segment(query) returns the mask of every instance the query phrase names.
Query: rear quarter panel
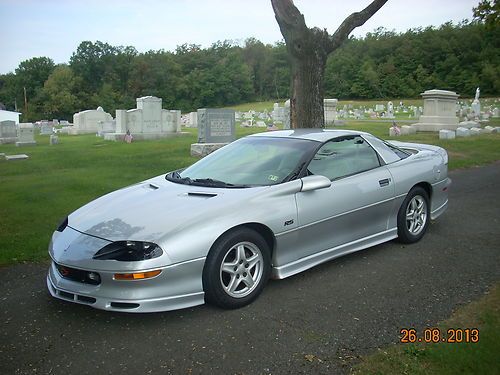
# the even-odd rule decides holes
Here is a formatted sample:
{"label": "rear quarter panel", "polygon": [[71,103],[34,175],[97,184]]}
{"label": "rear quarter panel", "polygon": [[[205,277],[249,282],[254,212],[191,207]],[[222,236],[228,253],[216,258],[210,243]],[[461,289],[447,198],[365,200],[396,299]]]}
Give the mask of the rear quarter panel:
{"label": "rear quarter panel", "polygon": [[389,223],[389,227],[393,227],[397,226],[397,213],[408,192],[416,185],[420,183],[428,183],[431,187],[431,212],[444,204],[447,200],[447,194],[442,194],[438,187],[447,181],[447,167],[441,155],[435,152],[428,150],[422,150],[400,161],[387,165],[393,179],[395,187],[395,198],[394,211]]}

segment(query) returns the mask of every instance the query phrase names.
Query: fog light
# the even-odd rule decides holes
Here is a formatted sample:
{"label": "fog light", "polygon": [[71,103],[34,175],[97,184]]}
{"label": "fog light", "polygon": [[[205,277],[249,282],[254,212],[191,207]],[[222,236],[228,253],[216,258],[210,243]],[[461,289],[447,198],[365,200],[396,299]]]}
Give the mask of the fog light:
{"label": "fog light", "polygon": [[152,271],[143,272],[135,273],[118,273],[114,274],[114,279],[117,280],[136,280],[152,278],[157,276],[163,271],[159,270],[156,270]]}
{"label": "fog light", "polygon": [[97,283],[100,283],[100,277],[98,273],[93,272],[89,272],[87,275],[88,279]]}

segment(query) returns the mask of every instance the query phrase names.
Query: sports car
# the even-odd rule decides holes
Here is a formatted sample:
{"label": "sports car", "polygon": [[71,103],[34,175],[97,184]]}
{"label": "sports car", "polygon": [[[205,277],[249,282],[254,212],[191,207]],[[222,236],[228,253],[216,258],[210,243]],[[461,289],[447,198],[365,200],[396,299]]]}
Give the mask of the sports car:
{"label": "sports car", "polygon": [[395,239],[408,244],[419,241],[428,229],[429,221],[441,215],[447,209],[450,180],[447,175],[448,156],[444,149],[431,145],[386,141],[360,131],[299,129],[261,133],[245,137],[227,145],[184,169],[173,171],[107,194],[83,206],[64,219],[53,234],[49,247],[51,262],[47,278],[48,289],[53,297],[105,310],[135,312],[150,312],[172,310],[208,303],[224,308],[239,308],[258,298],[269,278],[283,279],[340,256]]}

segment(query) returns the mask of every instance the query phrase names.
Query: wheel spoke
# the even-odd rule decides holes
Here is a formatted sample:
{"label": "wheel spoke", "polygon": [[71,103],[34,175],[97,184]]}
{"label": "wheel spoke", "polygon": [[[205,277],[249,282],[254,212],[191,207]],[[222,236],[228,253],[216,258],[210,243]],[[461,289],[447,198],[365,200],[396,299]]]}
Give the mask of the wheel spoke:
{"label": "wheel spoke", "polygon": [[237,248],[236,262],[238,263],[246,260],[245,249],[245,248],[243,244],[240,244]]}
{"label": "wheel spoke", "polygon": [[415,211],[418,207],[418,205],[416,199],[414,198],[411,202],[411,203],[412,212],[416,212]]}
{"label": "wheel spoke", "polygon": [[423,201],[419,202],[417,209],[417,213],[421,214],[424,211],[425,205],[424,201],[422,200]]}
{"label": "wheel spoke", "polygon": [[237,275],[232,275],[229,283],[227,287],[226,286],[226,290],[232,293],[234,293],[241,281],[241,279],[239,279],[235,276]]}
{"label": "wheel spoke", "polygon": [[253,288],[252,287],[255,283],[255,282],[252,277],[249,273],[246,274],[248,275],[240,280],[249,288]]}
{"label": "wheel spoke", "polygon": [[415,220],[411,219],[413,220],[410,220],[410,227],[408,228],[410,232],[412,232],[413,233],[415,225]]}
{"label": "wheel spoke", "polygon": [[221,271],[224,272],[229,273],[227,274],[234,275],[235,273],[234,269],[235,265],[235,264],[228,263],[224,263],[222,266]]}
{"label": "wheel spoke", "polygon": [[247,260],[248,268],[247,266],[248,271],[249,271],[255,267],[260,261],[260,258],[258,254],[254,254],[254,255],[248,258]]}

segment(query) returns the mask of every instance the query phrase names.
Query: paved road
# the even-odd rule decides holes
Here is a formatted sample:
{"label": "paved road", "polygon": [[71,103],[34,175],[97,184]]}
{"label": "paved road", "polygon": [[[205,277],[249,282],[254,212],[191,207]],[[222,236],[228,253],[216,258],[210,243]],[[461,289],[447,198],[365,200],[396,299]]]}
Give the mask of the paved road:
{"label": "paved road", "polygon": [[2,290],[0,310],[0,374],[101,374],[129,372],[159,374],[189,374],[193,373],[244,374],[334,373],[347,371],[359,356],[398,341],[400,327],[413,327],[420,329],[431,326],[449,316],[454,309],[479,297],[492,285],[500,280],[500,193],[500,162],[490,166],[454,172],[449,211],[431,226],[425,238],[417,244],[406,246],[393,242],[381,245],[319,266],[314,269],[286,280],[271,281],[260,298],[250,306],[236,311],[224,311],[207,306],[166,313],[134,315],[104,312],[52,299],[45,290],[45,264],[20,265],[0,269]]}

